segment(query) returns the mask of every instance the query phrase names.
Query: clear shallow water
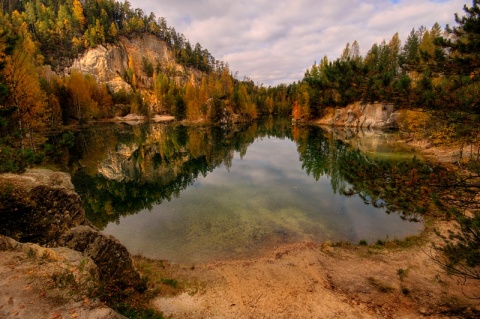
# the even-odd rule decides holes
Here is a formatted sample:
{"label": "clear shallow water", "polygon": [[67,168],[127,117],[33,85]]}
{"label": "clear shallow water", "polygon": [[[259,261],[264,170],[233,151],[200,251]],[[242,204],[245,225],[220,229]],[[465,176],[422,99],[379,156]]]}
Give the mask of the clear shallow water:
{"label": "clear shallow water", "polygon": [[152,204],[134,214],[124,214],[105,227],[104,232],[115,236],[133,253],[139,253],[152,258],[166,259],[176,262],[190,264],[207,262],[222,259],[254,256],[279,244],[308,240],[320,242],[327,240],[337,241],[344,240],[355,242],[364,239],[370,242],[387,238],[400,238],[421,232],[422,224],[403,221],[398,214],[387,214],[385,209],[366,204],[359,195],[347,196],[338,193],[338,183],[347,189],[351,186],[344,180],[333,180],[329,174],[309,175],[303,167],[305,163],[299,160],[299,143],[283,137],[255,138],[246,151],[235,151],[227,168],[224,163],[217,165],[213,171],[195,178],[192,184],[170,200]]}

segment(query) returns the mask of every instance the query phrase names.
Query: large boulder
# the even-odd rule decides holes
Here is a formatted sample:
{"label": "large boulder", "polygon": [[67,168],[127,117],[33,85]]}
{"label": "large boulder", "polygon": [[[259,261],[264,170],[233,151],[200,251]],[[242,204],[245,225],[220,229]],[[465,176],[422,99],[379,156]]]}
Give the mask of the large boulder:
{"label": "large boulder", "polygon": [[92,259],[99,268],[100,276],[100,280],[107,286],[113,285],[123,288],[130,287],[134,287],[138,290],[143,290],[142,281],[139,274],[134,267],[133,261],[129,252],[117,239],[112,236],[107,236],[92,228],[87,226],[78,226],[67,231],[63,236],[61,241],[62,245],[77,251],[81,251],[86,256]]}
{"label": "large boulder", "polygon": [[50,246],[57,246],[59,239],[64,232],[73,227],[81,225],[90,225],[85,216],[80,197],[75,191],[68,174],[35,168],[21,175],[11,174],[0,174],[0,233],[21,242],[30,242]]}

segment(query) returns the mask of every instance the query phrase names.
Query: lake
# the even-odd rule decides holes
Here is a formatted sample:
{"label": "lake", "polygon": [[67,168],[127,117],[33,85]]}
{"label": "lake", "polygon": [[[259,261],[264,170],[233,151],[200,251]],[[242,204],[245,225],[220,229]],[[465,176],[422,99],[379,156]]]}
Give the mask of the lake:
{"label": "lake", "polygon": [[404,150],[395,143],[395,134],[327,130],[313,126],[292,126],[288,119],[278,120],[270,119],[262,122],[223,127],[204,125],[187,126],[178,124],[149,124],[134,126],[123,124],[105,124],[88,128],[77,133],[75,138],[76,144],[57,160],[72,176],[72,181],[83,200],[87,216],[97,227],[119,239],[133,254],[185,264],[194,264],[234,258],[254,257],[279,245],[304,241],[322,242],[327,240],[374,243],[378,240],[399,239],[420,233],[423,229],[421,195],[411,184],[413,171],[418,181],[432,172],[431,166],[414,158],[414,154]]}

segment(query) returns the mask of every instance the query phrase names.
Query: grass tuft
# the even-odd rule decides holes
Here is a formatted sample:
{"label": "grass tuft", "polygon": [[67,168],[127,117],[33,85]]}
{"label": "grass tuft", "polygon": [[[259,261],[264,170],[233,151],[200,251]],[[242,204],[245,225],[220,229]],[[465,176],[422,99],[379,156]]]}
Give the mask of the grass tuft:
{"label": "grass tuft", "polygon": [[367,279],[369,284],[371,285],[380,292],[385,293],[389,293],[394,291],[394,288],[372,277],[368,277]]}

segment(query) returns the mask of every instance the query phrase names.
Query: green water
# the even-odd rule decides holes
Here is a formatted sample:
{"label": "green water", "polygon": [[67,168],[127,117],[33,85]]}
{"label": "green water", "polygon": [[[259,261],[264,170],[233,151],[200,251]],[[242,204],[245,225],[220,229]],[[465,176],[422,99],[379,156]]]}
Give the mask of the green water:
{"label": "green water", "polygon": [[193,264],[225,259],[256,256],[280,244],[309,240],[317,242],[328,240],[357,242],[362,239],[372,243],[379,239],[403,238],[421,232],[422,222],[411,222],[422,218],[416,211],[415,196],[408,202],[402,192],[404,186],[399,171],[409,172],[415,165],[417,171],[432,169],[426,164],[411,160],[413,154],[395,151],[398,156],[386,156],[389,147],[381,144],[382,156],[377,159],[331,137],[319,127],[292,128],[288,120],[225,128],[202,126],[191,127],[175,125],[155,124],[138,127],[118,126],[93,128],[77,138],[91,146],[82,150],[77,146],[68,162],[75,185],[84,201],[88,217],[106,233],[117,237],[132,253],[187,264]]}

